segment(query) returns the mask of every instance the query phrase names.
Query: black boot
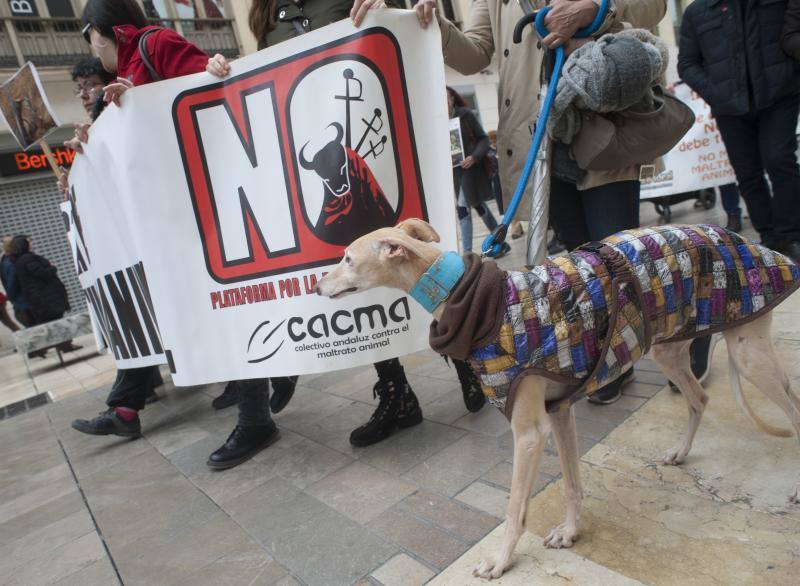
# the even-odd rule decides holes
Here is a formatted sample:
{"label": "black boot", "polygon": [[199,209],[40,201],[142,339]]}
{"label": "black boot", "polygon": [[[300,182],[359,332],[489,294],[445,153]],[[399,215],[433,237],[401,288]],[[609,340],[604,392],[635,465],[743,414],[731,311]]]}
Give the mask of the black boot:
{"label": "black boot", "polygon": [[212,400],[212,407],[216,410],[224,409],[237,404],[239,395],[236,381],[229,381],[227,384],[222,394]]}
{"label": "black boot", "polygon": [[465,406],[471,412],[479,412],[487,402],[481,386],[480,382],[469,365],[464,361],[453,359],[456,370],[461,386]]}
{"label": "black boot", "polygon": [[741,217],[741,213],[727,213],[727,222],[726,229],[737,233],[741,231],[742,227]]}
{"label": "black boot", "polygon": [[350,442],[353,446],[364,447],[377,443],[389,436],[398,428],[405,428],[414,426],[422,422],[422,412],[417,399],[408,383],[401,366],[395,376],[388,378],[380,375],[378,380],[373,389],[373,396],[380,398],[379,405],[368,422],[351,433]]}
{"label": "black boot", "polygon": [[274,413],[278,413],[284,409],[291,399],[295,391],[296,386],[299,376],[291,376],[289,377],[273,377],[271,380],[272,390],[273,392],[270,398],[270,410]]}
{"label": "black boot", "polygon": [[122,437],[132,437],[136,438],[141,436],[141,426],[138,414],[132,421],[126,421],[117,415],[114,408],[111,408],[106,411],[99,414],[99,416],[91,420],[76,419],[71,423],[72,428],[83,433],[91,435],[114,435]]}
{"label": "black boot", "polygon": [[267,425],[253,426],[244,426],[237,425],[224,444],[209,456],[207,464],[210,468],[220,470],[234,467],[246,461],[275,442],[280,438],[280,433],[275,423],[271,422]]}
{"label": "black boot", "polygon": [[633,367],[628,370],[615,380],[598,389],[588,397],[588,401],[593,404],[604,405],[613,403],[620,399],[622,395],[622,390],[624,386],[633,381]]}

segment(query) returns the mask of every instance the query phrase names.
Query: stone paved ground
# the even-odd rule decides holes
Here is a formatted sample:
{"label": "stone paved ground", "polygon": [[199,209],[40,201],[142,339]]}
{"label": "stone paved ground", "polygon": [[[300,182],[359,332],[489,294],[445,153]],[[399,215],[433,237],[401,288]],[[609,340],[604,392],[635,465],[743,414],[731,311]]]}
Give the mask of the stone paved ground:
{"label": "stone paved ground", "polygon": [[[81,391],[50,393],[54,403],[0,421],[0,442],[5,456],[0,462],[0,576],[5,584],[269,584],[422,584],[439,573],[501,523],[509,490],[511,471],[511,434],[504,418],[491,407],[472,415],[464,408],[455,372],[431,351],[403,358],[410,382],[422,402],[425,422],[370,448],[354,449],[346,441],[350,430],[367,420],[375,405],[372,394],[374,371],[366,367],[302,378],[293,402],[276,418],[283,439],[252,460],[230,471],[212,472],[205,467],[206,456],[223,442],[235,423],[235,409],[214,413],[209,404],[222,385],[175,389],[169,382],[159,393],[164,398],[141,413],[146,436],[135,441],[81,435],[68,427],[72,418],[90,416],[102,410],[109,380],[86,392],[88,382],[81,382]],[[580,450],[582,455],[655,395],[666,381],[648,359],[637,365],[636,379],[620,402],[603,408],[581,403],[577,408]],[[84,365],[105,374],[104,357],[94,357],[65,369],[48,367],[35,392],[62,388],[68,379],[93,380]],[[535,490],[540,491],[558,475],[557,457],[549,448]],[[716,218],[717,211],[698,213],[688,203],[676,208],[673,222]],[[521,265],[524,253],[519,245],[504,266]],[[651,205],[644,204],[643,223],[655,221]],[[15,383],[0,380],[0,398]]]}

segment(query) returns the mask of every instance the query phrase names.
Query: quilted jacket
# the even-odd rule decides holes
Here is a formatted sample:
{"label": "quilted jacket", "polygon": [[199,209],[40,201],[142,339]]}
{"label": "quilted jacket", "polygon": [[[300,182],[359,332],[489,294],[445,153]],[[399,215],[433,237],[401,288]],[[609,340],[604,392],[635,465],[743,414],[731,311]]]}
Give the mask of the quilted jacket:
{"label": "quilted jacket", "polygon": [[[787,257],[714,225],[668,226],[623,231],[603,240],[605,257],[592,250],[577,250],[565,256],[549,258],[529,271],[509,271],[505,280],[506,307],[495,342],[472,350],[468,361],[479,375],[488,399],[511,417],[514,390],[523,373],[536,374],[575,387],[575,391],[560,402],[548,404],[548,411],[574,402],[617,378],[644,354],[651,344],[703,336],[735,326],[768,312],[800,286],[800,268]],[[634,277],[626,284],[620,284],[615,294],[611,281],[625,273]],[[609,267],[608,255],[616,256],[618,265]]]}

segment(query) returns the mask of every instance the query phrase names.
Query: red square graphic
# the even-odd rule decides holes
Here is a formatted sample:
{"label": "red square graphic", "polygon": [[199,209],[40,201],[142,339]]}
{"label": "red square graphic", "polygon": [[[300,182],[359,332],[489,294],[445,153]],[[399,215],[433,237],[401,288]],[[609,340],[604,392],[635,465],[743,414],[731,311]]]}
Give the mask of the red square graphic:
{"label": "red square graphic", "polygon": [[421,181],[401,54],[395,37],[388,30],[377,28],[342,39],[224,81],[181,93],[173,104],[173,117],[209,275],[220,283],[227,283],[334,263],[340,259],[345,246],[367,232],[412,217],[428,218]]}

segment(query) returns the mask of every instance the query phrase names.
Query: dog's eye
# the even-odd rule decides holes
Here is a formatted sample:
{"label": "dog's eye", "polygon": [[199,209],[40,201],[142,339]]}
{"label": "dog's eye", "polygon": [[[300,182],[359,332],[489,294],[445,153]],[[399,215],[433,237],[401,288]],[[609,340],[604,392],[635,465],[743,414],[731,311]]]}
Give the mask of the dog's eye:
{"label": "dog's eye", "polygon": [[345,263],[349,265],[353,264],[352,263],[352,260],[348,253],[346,256],[345,254]]}

